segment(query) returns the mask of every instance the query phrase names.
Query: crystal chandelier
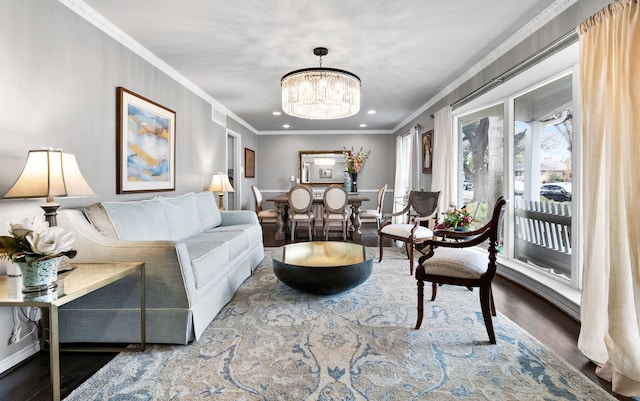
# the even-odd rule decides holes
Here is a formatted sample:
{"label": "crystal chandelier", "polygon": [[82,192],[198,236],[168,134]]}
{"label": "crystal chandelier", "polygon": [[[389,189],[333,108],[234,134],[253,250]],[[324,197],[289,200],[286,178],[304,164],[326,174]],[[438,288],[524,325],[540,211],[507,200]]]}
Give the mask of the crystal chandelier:
{"label": "crystal chandelier", "polygon": [[309,68],[293,71],[283,76],[281,80],[282,94],[282,107],[284,112],[292,116],[307,119],[327,120],[343,118],[358,114],[360,107],[360,92],[361,82],[358,76],[347,71],[322,67],[322,56],[328,55],[328,48],[314,48],[314,54],[320,57],[320,68]]}

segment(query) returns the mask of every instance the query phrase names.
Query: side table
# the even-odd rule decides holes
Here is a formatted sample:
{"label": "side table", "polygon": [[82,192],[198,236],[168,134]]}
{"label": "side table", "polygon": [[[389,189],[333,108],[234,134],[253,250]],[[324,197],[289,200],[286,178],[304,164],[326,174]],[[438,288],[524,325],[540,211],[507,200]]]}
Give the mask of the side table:
{"label": "side table", "polygon": [[[122,262],[118,263],[88,263],[72,264],[72,270],[60,274],[57,287],[46,293],[35,293],[26,294],[22,293],[22,277],[0,277],[0,306],[19,307],[41,307],[43,319],[48,326],[48,336],[44,340],[49,344],[50,362],[50,373],[53,401],[60,401],[61,397],[60,390],[60,348],[59,339],[58,308],[72,301],[119,280],[128,275],[138,272],[140,276],[140,346],[135,348],[108,348],[114,351],[137,351],[144,350],[146,346],[145,319],[145,286],[144,263],[134,262]],[[90,351],[94,349],[82,348],[83,351]],[[105,350],[104,347],[97,350]]]}

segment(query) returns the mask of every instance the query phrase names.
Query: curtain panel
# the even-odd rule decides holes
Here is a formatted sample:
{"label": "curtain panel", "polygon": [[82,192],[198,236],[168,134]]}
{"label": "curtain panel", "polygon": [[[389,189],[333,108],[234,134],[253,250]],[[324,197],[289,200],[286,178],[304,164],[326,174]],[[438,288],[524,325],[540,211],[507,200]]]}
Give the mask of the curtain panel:
{"label": "curtain panel", "polygon": [[458,147],[458,139],[456,133],[453,131],[452,110],[451,106],[446,106],[435,113],[434,120],[433,159],[433,170],[431,191],[440,191],[438,206],[439,213],[446,211],[451,203],[457,204],[457,173]]}
{"label": "curtain panel", "polygon": [[584,239],[583,282],[581,309],[581,329],[578,342],[579,349],[597,365],[596,374],[611,382],[613,391],[628,396],[640,396],[640,206],[640,170],[637,165],[638,153],[640,149],[640,11],[637,0],[623,0],[612,3],[588,19],[578,27],[581,49],[580,67],[583,162],[583,212],[580,225]]}

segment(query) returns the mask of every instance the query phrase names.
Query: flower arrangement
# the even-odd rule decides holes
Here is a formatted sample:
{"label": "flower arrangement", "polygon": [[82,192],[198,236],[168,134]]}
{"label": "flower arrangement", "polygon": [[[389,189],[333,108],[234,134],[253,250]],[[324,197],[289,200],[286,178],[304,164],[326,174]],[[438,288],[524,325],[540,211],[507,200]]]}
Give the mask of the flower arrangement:
{"label": "flower arrangement", "polygon": [[467,230],[471,224],[476,220],[471,216],[467,210],[466,205],[458,209],[454,204],[450,205],[450,209],[443,213],[443,222],[438,224],[435,229],[451,229],[455,230],[458,229]]}
{"label": "flower arrangement", "polygon": [[72,258],[76,256],[77,252],[71,248],[74,239],[72,233],[65,233],[63,228],[59,227],[50,227],[47,222],[35,219],[31,221],[28,218],[19,223],[15,224],[10,224],[10,236],[0,236],[0,258],[8,259],[14,262],[26,262],[30,263],[65,256]]}
{"label": "flower arrangement", "polygon": [[347,172],[351,174],[357,173],[361,170],[369,156],[371,151],[364,152],[362,146],[357,153],[354,152],[353,147],[349,150],[343,147],[343,152],[345,159],[345,163],[347,168]]}

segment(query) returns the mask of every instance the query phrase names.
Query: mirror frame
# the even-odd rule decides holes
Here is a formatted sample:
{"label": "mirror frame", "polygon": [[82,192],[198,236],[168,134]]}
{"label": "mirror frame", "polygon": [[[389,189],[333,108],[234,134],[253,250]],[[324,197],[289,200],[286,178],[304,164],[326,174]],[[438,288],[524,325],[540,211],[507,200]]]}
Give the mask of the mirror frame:
{"label": "mirror frame", "polygon": [[[303,156],[311,155],[326,154],[330,154],[343,155],[343,150],[299,150],[299,162],[298,175],[301,184],[304,184],[312,186],[327,186],[333,184],[340,184],[344,183],[344,174],[339,174],[339,181],[337,178],[333,178],[330,180],[319,182],[311,181],[307,182],[303,182],[302,175]],[[340,170],[341,173],[346,171],[346,164],[343,163],[343,166]]]}

